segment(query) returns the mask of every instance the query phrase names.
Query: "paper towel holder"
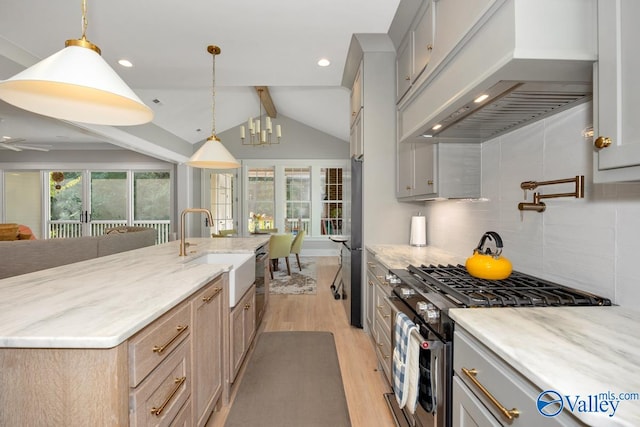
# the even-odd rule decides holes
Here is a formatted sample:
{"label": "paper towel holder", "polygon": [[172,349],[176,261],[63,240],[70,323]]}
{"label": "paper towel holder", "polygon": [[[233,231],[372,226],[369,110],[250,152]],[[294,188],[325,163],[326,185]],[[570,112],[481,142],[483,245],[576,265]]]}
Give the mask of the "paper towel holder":
{"label": "paper towel holder", "polygon": [[410,245],[419,247],[426,246],[426,217],[422,215],[422,212],[418,212],[418,216],[412,216],[411,220],[410,241]]}

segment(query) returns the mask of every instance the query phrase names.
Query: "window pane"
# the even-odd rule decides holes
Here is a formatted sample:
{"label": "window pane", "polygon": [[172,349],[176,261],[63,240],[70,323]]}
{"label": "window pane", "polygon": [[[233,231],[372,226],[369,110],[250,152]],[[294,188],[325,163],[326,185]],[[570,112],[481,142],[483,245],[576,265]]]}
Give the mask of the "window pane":
{"label": "window pane", "polygon": [[36,238],[42,238],[43,234],[41,228],[42,202],[42,188],[40,176],[40,172],[28,172],[9,171],[4,174],[5,180],[5,211],[7,223],[16,223],[24,225],[30,228]]}
{"label": "window pane", "polygon": [[233,213],[233,185],[234,173],[212,173],[210,186],[211,196],[211,211],[214,223],[212,225],[214,228],[214,232],[218,233],[223,230],[231,230],[234,228]]}
{"label": "window pane", "polygon": [[322,206],[321,233],[324,235],[337,235],[342,234],[342,214],[343,202],[342,197],[343,191],[342,168],[322,168],[321,173],[322,197]]}
{"label": "window pane", "polygon": [[134,195],[133,199],[134,207],[134,221],[170,220],[170,172],[134,172]]}
{"label": "window pane", "polygon": [[276,228],[274,220],[275,210],[275,174],[273,168],[256,168],[248,170],[248,179],[247,198],[249,214],[248,223],[248,231],[253,232],[257,229],[269,229]]}
{"label": "window pane", "polygon": [[127,219],[127,172],[91,172],[91,221],[97,221],[106,220],[110,221]]}
{"label": "window pane", "polygon": [[[64,220],[79,221],[82,210],[82,172],[67,172],[62,173],[60,172],[50,172],[50,219],[56,221]],[[56,180],[51,176],[56,174]]]}
{"label": "window pane", "polygon": [[285,232],[297,233],[297,231],[303,229],[309,235],[309,222],[311,211],[311,170],[309,166],[305,168],[285,168],[284,172],[285,178],[286,209],[285,210]]}

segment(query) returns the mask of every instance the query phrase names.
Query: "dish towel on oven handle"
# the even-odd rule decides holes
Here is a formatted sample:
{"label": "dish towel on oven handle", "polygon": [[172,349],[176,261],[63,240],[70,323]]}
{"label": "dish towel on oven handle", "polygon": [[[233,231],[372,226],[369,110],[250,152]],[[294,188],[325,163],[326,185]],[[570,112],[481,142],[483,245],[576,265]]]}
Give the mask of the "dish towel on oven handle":
{"label": "dish towel on oven handle", "polygon": [[403,312],[397,312],[394,332],[395,346],[393,352],[392,374],[394,394],[400,408],[407,407],[412,414],[415,410],[418,394],[419,372],[419,334],[417,326]]}

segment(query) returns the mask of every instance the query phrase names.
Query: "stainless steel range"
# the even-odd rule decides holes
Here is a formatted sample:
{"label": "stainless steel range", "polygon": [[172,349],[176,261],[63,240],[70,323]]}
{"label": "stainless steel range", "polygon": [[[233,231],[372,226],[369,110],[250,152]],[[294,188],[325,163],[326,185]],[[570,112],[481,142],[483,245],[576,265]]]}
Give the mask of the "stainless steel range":
{"label": "stainless steel range", "polygon": [[[424,340],[420,352],[420,376],[418,405],[414,415],[395,407],[394,411],[399,425],[427,427],[431,426],[446,427],[451,425],[451,397],[453,350],[452,346],[454,325],[448,314],[449,308],[480,307],[587,306],[611,305],[611,300],[515,271],[505,280],[485,280],[470,276],[463,265],[423,265],[419,267],[410,266],[405,270],[392,270],[396,283],[391,300],[397,309],[411,318],[418,327]],[[393,407],[395,399],[387,398]]]}

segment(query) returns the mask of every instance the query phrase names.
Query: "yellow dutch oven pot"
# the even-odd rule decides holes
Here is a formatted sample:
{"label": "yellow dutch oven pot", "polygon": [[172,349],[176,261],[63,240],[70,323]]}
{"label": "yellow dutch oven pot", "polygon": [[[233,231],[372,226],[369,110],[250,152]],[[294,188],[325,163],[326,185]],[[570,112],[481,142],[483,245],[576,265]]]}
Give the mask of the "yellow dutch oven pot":
{"label": "yellow dutch oven pot", "polygon": [[[472,256],[467,259],[465,265],[468,272],[471,276],[478,278],[492,280],[500,280],[508,278],[512,271],[512,265],[509,260],[501,256],[503,245],[502,239],[496,232],[490,231],[483,235],[478,245],[474,250]],[[484,248],[484,245],[487,239],[495,242],[496,249],[494,253],[490,248]]]}

